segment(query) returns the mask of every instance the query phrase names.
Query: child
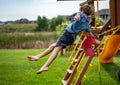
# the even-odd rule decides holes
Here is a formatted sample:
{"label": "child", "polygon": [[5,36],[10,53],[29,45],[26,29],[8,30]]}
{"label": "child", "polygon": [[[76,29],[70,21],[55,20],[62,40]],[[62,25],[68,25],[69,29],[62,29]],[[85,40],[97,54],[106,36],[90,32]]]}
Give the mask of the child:
{"label": "child", "polygon": [[67,27],[64,32],[59,38],[56,43],[54,43],[48,47],[49,48],[45,50],[45,51],[38,55],[34,56],[30,56],[29,55],[28,60],[32,61],[36,61],[41,58],[52,52],[51,56],[49,58],[45,64],[37,71],[37,74],[39,74],[45,71],[47,71],[49,66],[54,60],[56,58],[59,51],[67,46],[72,44],[75,40],[77,35],[82,31],[85,30],[88,34],[92,34],[90,31],[89,23],[89,19],[88,17],[92,12],[92,10],[90,6],[86,4],[87,5],[85,5],[80,8],[80,12],[78,13],[77,14],[74,18],[75,20],[70,23]]}

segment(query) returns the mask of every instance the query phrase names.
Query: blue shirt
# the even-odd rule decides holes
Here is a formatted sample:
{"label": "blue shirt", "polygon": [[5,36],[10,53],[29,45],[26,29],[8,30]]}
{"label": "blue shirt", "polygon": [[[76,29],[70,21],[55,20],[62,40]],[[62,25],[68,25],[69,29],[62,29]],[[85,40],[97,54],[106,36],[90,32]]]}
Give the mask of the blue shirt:
{"label": "blue shirt", "polygon": [[83,13],[78,13],[77,16],[79,14],[80,18],[80,20],[76,21],[77,20],[73,20],[67,27],[66,30],[71,33],[73,33],[74,38],[76,38],[76,37],[80,32],[84,30],[89,33],[90,31],[89,20],[90,19],[82,14]]}

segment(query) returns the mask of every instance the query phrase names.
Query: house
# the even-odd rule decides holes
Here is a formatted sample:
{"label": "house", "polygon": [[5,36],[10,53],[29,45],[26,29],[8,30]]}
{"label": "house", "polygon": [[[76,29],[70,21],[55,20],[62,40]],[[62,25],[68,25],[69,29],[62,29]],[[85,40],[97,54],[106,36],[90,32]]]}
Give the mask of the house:
{"label": "house", "polygon": [[[106,21],[107,20],[110,18],[110,13],[109,9],[102,9],[98,11],[98,14],[100,18]],[[96,14],[97,16],[97,11]]]}
{"label": "house", "polygon": [[[98,11],[99,17],[103,20],[105,21],[109,19],[110,17],[110,13],[109,9],[102,9]],[[72,21],[74,16],[78,13],[74,13],[71,15],[62,15],[67,18],[65,19],[69,19],[67,20]],[[96,17],[97,16],[97,12],[95,12]]]}

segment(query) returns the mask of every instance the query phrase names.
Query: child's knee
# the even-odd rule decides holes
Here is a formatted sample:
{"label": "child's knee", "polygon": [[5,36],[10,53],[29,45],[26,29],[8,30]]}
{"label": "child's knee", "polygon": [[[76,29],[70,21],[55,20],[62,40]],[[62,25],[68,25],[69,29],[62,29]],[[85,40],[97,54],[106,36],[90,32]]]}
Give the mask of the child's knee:
{"label": "child's knee", "polygon": [[55,48],[56,45],[54,44],[52,44],[48,47],[52,49]]}

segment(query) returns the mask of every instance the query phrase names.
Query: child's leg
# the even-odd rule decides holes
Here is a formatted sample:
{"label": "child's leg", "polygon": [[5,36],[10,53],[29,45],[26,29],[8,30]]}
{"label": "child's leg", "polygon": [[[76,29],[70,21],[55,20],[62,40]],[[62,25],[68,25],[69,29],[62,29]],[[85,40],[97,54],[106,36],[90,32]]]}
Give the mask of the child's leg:
{"label": "child's leg", "polygon": [[63,48],[60,46],[58,46],[54,48],[53,52],[47,61],[41,68],[41,70],[40,68],[37,72],[37,74],[39,74],[44,71],[47,71],[50,64],[54,61],[57,56],[58,52]]}
{"label": "child's leg", "polygon": [[49,48],[45,50],[45,51],[38,55],[34,56],[28,56],[28,60],[32,61],[36,61],[40,58],[48,54],[52,51],[53,51],[54,47],[55,49],[56,43],[53,44],[48,47]]}

